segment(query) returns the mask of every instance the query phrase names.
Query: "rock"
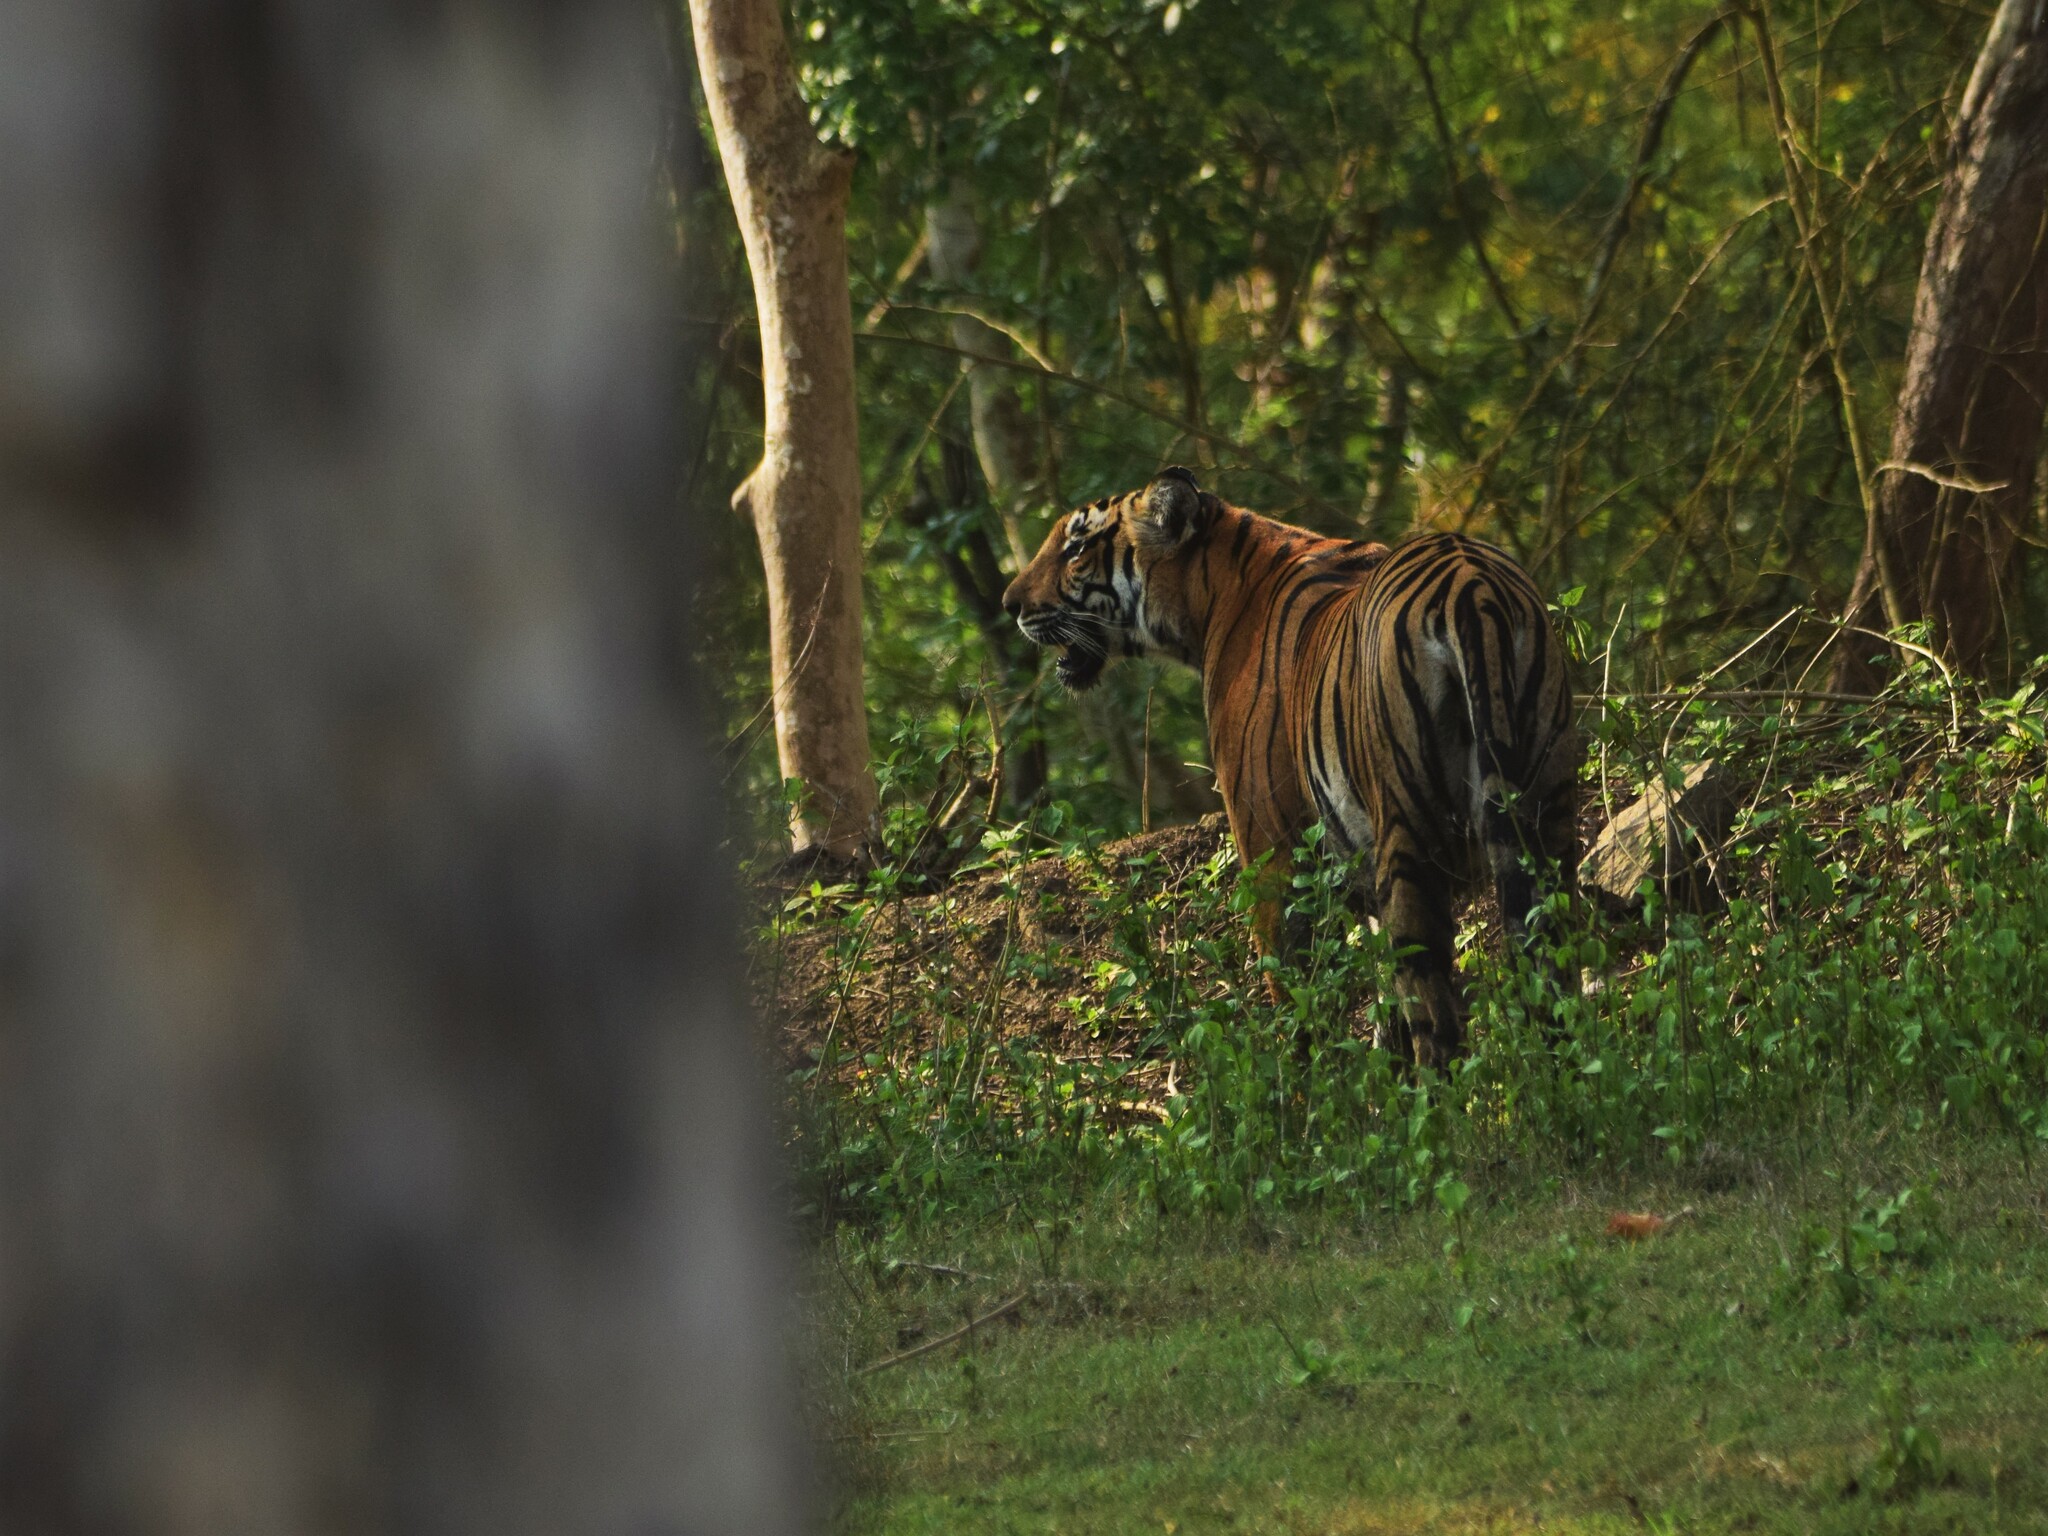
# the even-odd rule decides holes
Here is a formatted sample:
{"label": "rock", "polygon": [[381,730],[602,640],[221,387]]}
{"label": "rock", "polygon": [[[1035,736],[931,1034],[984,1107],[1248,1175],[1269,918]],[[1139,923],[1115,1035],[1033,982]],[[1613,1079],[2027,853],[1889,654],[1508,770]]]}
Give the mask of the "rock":
{"label": "rock", "polygon": [[1694,911],[1711,910],[1722,903],[1712,864],[1732,825],[1736,799],[1724,770],[1714,761],[1686,765],[1676,787],[1654,782],[1642,797],[1615,815],[1599,834],[1581,865],[1581,887],[1609,904],[1631,909],[1640,905],[1640,888],[1646,878],[1672,902]]}

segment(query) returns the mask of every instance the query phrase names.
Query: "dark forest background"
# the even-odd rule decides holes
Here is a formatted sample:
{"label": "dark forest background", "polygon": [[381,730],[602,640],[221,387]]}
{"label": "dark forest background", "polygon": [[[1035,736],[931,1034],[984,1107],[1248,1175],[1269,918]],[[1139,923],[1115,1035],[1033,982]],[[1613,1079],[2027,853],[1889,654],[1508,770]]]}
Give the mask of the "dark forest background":
{"label": "dark forest background", "polygon": [[[1064,697],[1007,630],[992,598],[1054,513],[1184,461],[1230,500],[1324,531],[1392,540],[1420,525],[1464,528],[1505,545],[1570,609],[1589,688],[1654,689],[1709,673],[1769,630],[1726,679],[1821,687],[1856,640],[1831,629],[1853,585],[1866,524],[1847,421],[1881,446],[1897,393],[1922,253],[1956,105],[1987,30],[1989,11],[1922,0],[1850,0],[1740,14],[1654,0],[1595,8],[1493,0],[869,2],[798,0],[789,13],[803,90],[820,134],[857,152],[849,223],[865,506],[867,692],[883,786],[921,790],[936,756],[1004,731],[1008,798],[1047,793],[1106,831],[1204,806],[1200,710],[1191,676],[1127,665],[1090,699]],[[689,325],[716,338],[691,384],[705,419],[681,492],[723,539],[702,646],[725,690],[728,784],[767,837],[777,812],[759,559],[750,528],[724,505],[761,450],[759,358],[745,261],[701,116],[683,109],[673,127]],[[1996,675],[2043,648],[2039,495],[2022,536]],[[684,101],[698,102],[686,21],[673,50]],[[1774,52],[1781,111],[1764,70],[1763,39]]]}

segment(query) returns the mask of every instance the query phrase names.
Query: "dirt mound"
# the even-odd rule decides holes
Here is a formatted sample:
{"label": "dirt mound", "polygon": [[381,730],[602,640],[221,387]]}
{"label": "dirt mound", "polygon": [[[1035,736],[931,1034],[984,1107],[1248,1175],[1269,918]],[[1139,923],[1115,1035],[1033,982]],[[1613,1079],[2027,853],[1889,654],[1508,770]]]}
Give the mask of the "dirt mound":
{"label": "dirt mound", "polygon": [[[1188,891],[1218,854],[1229,857],[1229,828],[1219,813],[1066,858],[1051,854],[957,874],[937,891],[804,913],[806,886],[791,869],[756,887],[756,897],[785,913],[753,955],[755,1012],[770,1024],[775,1052],[787,1068],[807,1066],[828,1038],[843,1062],[871,1053],[895,1055],[929,1047],[935,1020],[968,1020],[1000,1037],[1031,1036],[1062,1057],[1124,1057],[1137,1049],[1138,1038],[1101,1009],[1108,970],[1119,962],[1113,914],[1132,888],[1154,896]],[[1249,943],[1249,921],[1215,901],[1188,904],[1197,932],[1236,944]],[[1460,902],[1458,925],[1478,927],[1482,946],[1499,947],[1499,911],[1489,888]],[[1589,848],[1605,821],[1602,795],[1587,793],[1578,805],[1581,848]],[[1616,779],[1613,803],[1626,803],[1629,787]]]}
{"label": "dirt mound", "polygon": [[[1113,925],[1119,894],[1133,883],[1148,895],[1186,891],[1230,844],[1224,816],[1218,815],[1110,843],[1086,856],[1028,859],[959,876],[936,892],[843,907],[840,912],[787,921],[755,950],[756,1010],[771,1023],[778,1056],[790,1068],[806,1065],[829,1038],[842,1061],[870,1052],[889,1054],[926,1047],[934,1020],[969,1018],[1002,1039],[1028,1035],[1063,1057],[1120,1055],[1136,1046],[1103,1017],[1104,972],[1119,960]],[[1460,903],[1459,924],[1477,924],[1489,949],[1500,944],[1495,898],[1483,889]],[[1210,902],[1207,917],[1222,938],[1247,941],[1248,920]],[[1589,845],[1602,820],[1600,796],[1587,794],[1581,808],[1582,842]],[[793,887],[772,893],[784,903]]]}
{"label": "dirt mound", "polygon": [[[1064,1053],[1110,1049],[1076,1001],[1095,994],[1095,972],[1114,953],[1107,893],[1135,874],[1160,894],[1186,887],[1229,844],[1225,819],[1220,814],[1108,844],[1088,856],[1037,858],[963,875],[936,893],[880,902],[771,936],[755,956],[757,1006],[774,1025],[779,1052],[790,1067],[807,1062],[830,1035],[840,1056],[917,1045],[920,1024],[937,1013],[929,1004],[944,999],[953,1017],[971,1015],[1003,1037],[1030,1035]],[[1018,952],[1031,956],[1023,968],[1007,963]]]}
{"label": "dirt mound", "polygon": [[[847,907],[841,914],[783,924],[754,953],[756,1009],[771,1025],[778,1056],[791,1069],[809,1063],[829,1038],[841,1059],[921,1048],[934,1019],[970,1017],[1002,1038],[1029,1036],[1063,1056],[1114,1057],[1134,1047],[1101,1018],[1102,972],[1116,962],[1113,895],[1134,877],[1149,895],[1186,890],[1230,844],[1224,816],[1213,816],[1114,842],[1082,857],[1046,856],[964,874],[934,893]],[[1479,924],[1484,946],[1498,946],[1497,906],[1490,891],[1480,889],[1460,904],[1459,924]],[[1580,807],[1582,847],[1590,846],[1603,823],[1602,798],[1589,792]],[[1246,918],[1225,912],[1215,919],[1234,938],[1245,937]],[[773,893],[780,903],[796,893],[793,886]]]}

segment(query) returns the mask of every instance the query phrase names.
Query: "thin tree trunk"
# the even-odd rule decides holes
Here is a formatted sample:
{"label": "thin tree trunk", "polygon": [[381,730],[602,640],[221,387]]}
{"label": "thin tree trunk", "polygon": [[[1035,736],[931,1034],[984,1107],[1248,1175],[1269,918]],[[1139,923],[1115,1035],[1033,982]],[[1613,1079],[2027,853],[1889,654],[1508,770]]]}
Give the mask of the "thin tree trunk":
{"label": "thin tree trunk", "polygon": [[818,142],[802,101],[776,0],[690,0],[701,77],[752,273],[761,337],[766,423],[763,459],[735,494],[735,505],[752,517],[761,548],[768,590],[774,711],[781,775],[803,786],[790,823],[795,848],[858,856],[873,834],[877,800],[871,769],[862,673],[861,496],[845,224],[853,157]]}
{"label": "thin tree trunk", "polygon": [[1075,697],[1075,706],[1084,732],[1107,752],[1111,779],[1132,804],[1149,806],[1154,827],[1191,820],[1222,808],[1212,775],[1191,768],[1175,756],[1165,744],[1164,704],[1156,704],[1149,731],[1146,722],[1146,696],[1154,684],[1154,678],[1133,665],[1099,686]]}
{"label": "thin tree trunk", "polygon": [[[1017,571],[1029,563],[1033,551],[1022,522],[1038,471],[1030,426],[1007,371],[998,366],[969,364],[968,383],[974,447]],[[928,205],[926,219],[930,268],[935,279],[963,299],[981,259],[981,238],[968,188],[956,181],[945,200]],[[956,314],[951,318],[952,343],[964,353],[1006,361],[1011,358],[1012,343],[974,315]]]}
{"label": "thin tree trunk", "polygon": [[[1003,797],[1020,812],[1043,795],[1049,766],[1044,743],[1036,728],[1036,704],[1027,697],[1037,676],[1040,652],[1024,640],[1013,619],[1000,606],[1005,581],[989,539],[978,524],[952,544],[938,541],[939,558],[960,599],[975,620],[991,660],[1004,681],[1009,728],[1003,747]],[[951,437],[940,438],[947,499],[955,509],[974,504],[972,451]],[[940,502],[921,463],[916,472],[916,490],[903,503],[902,515],[907,524],[933,535]],[[1022,700],[1022,707],[1012,707],[1013,700]]]}
{"label": "thin tree trunk", "polygon": [[[1172,320],[1170,337],[1180,358],[1184,420],[1198,430],[1207,426],[1199,355],[1187,301],[1181,285],[1169,221],[1162,216],[1151,225],[1156,244],[1157,266],[1167,297],[1166,315]],[[1204,436],[1189,445],[1198,463],[1208,462],[1210,445]]]}
{"label": "thin tree trunk", "polygon": [[1410,420],[1411,382],[1407,369],[1397,360],[1383,365],[1379,371],[1381,401],[1364,521],[1366,537],[1385,538],[1390,530],[1393,511],[1407,474],[1407,444]]}
{"label": "thin tree trunk", "polygon": [[251,0],[233,7],[22,0],[0,7],[0,72],[39,89],[0,98],[0,636],[0,1530],[32,1536],[798,1530],[805,1504],[782,1346],[785,1276],[773,1232],[772,1139],[734,984],[730,889],[718,875],[717,792],[665,631],[686,587],[672,505],[670,278],[654,266],[645,173],[657,136],[654,28],[639,4],[369,9],[338,0]]}
{"label": "thin tree trunk", "polygon": [[[1881,467],[1875,537],[1885,540],[1908,619],[1931,619],[1940,647],[1964,668],[1980,673],[1994,665],[2006,637],[2017,541],[2032,502],[2048,394],[2048,2],[2003,0],[1971,76],[1954,127],[1947,174],[1928,234],[1888,460]],[[1866,624],[1878,616],[1878,552],[1867,539],[1848,613]]]}
{"label": "thin tree trunk", "polygon": [[[1031,426],[1007,369],[992,364],[970,363],[967,378],[974,453],[992,505],[998,513],[1013,571],[1022,569],[1033,553],[1024,523],[1040,468]],[[927,247],[932,276],[963,299],[981,259],[982,242],[971,196],[966,184],[955,180],[944,200],[927,205]],[[1026,691],[1037,671],[1037,657],[1017,651],[1018,631],[1000,607],[1001,579],[989,582],[992,570],[956,570],[955,581],[974,610],[994,657],[1016,695]],[[1006,800],[1020,812],[1041,797],[1048,777],[1047,755],[1032,708],[1012,711],[1013,726],[1004,752]],[[958,314],[951,318],[952,343],[963,352],[1006,362],[1012,358],[1012,341],[974,316]],[[967,503],[966,488],[955,484],[949,440],[941,440],[948,468],[948,498],[957,507]]]}

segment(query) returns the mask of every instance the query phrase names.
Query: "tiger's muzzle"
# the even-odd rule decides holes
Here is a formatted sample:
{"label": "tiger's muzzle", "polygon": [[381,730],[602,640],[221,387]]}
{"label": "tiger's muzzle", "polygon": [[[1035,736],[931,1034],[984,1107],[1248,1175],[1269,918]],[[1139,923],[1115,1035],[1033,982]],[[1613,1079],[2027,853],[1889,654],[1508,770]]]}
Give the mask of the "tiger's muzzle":
{"label": "tiger's muzzle", "polygon": [[1066,689],[1077,692],[1086,690],[1099,681],[1111,654],[1108,641],[1098,620],[1063,608],[1045,607],[1024,611],[1021,604],[1006,603],[1015,616],[1021,632],[1036,645],[1059,650],[1054,672]]}

